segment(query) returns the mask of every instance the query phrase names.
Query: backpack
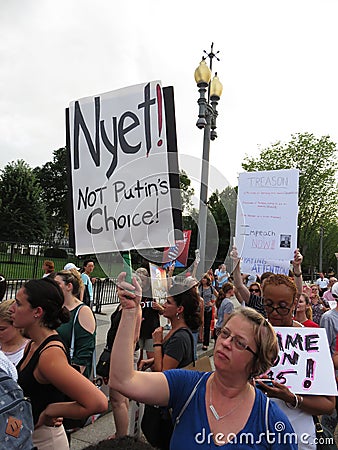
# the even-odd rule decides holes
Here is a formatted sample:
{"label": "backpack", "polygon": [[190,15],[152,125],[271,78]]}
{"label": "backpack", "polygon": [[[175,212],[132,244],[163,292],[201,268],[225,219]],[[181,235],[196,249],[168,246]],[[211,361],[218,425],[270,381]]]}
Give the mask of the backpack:
{"label": "backpack", "polygon": [[25,397],[22,390],[16,381],[0,368],[0,434],[1,438],[0,445],[0,450],[7,450],[18,449],[29,450],[33,449],[32,435],[34,428],[31,405],[29,399]]}

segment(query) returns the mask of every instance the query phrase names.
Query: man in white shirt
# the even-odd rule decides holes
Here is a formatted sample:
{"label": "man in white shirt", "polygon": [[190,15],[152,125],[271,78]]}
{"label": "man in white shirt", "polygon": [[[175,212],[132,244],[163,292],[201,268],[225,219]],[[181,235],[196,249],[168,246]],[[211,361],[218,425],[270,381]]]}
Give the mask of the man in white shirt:
{"label": "man in white shirt", "polygon": [[319,295],[322,297],[324,293],[327,289],[328,288],[329,280],[325,277],[324,273],[319,273],[319,277],[316,281],[315,284],[318,285],[319,289]]}

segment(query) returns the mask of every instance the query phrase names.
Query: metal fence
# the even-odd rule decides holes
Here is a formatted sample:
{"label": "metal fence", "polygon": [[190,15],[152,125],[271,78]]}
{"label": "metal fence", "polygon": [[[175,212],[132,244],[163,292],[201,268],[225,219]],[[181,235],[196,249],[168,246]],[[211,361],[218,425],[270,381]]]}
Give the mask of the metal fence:
{"label": "metal fence", "polygon": [[[93,311],[98,314],[102,313],[102,306],[106,305],[115,304],[119,302],[117,294],[116,285],[116,279],[110,278],[104,279],[96,279],[96,281],[93,285]],[[4,298],[7,299],[11,298],[15,298],[17,292],[28,279],[8,279],[7,284],[6,292]]]}

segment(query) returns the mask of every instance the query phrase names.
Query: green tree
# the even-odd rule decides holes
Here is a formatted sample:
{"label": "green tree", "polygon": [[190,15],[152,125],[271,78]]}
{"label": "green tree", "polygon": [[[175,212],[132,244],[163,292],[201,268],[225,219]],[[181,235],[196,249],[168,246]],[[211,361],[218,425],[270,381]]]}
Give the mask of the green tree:
{"label": "green tree", "polygon": [[[224,262],[231,244],[231,236],[234,231],[234,227],[236,215],[237,191],[230,187],[226,187],[221,193],[217,189],[210,197],[208,201],[208,207],[217,225],[218,237],[214,235],[211,239],[218,239],[218,243],[214,242],[218,247],[217,257],[216,258],[218,262]],[[210,239],[208,244],[211,244]]]}
{"label": "green tree", "polygon": [[299,227],[298,242],[305,257],[304,262],[312,267],[316,258],[318,262],[318,238],[320,228],[328,229],[329,224],[337,222],[337,209],[338,199],[336,175],[337,169],[337,156],[336,145],[327,135],[317,139],[313,134],[307,133],[292,134],[290,142],[286,143],[277,142],[270,147],[262,150],[258,158],[245,157],[242,166],[246,171],[255,171],[289,169],[293,168],[300,170],[299,185],[299,210],[298,221]]}
{"label": "green tree", "polygon": [[22,160],[8,164],[1,172],[0,179],[0,197],[1,201],[0,208],[0,240],[12,242],[37,242],[45,238],[46,228],[46,213],[44,204],[41,198],[42,190],[31,168]]}
{"label": "green tree", "polygon": [[53,152],[53,160],[45,164],[41,167],[35,167],[34,172],[42,188],[42,199],[47,208],[48,233],[51,240],[55,240],[59,237],[64,237],[68,229],[67,202],[68,185],[67,184],[67,157],[66,148],[63,147],[58,149]]}
{"label": "green tree", "polygon": [[181,169],[179,178],[181,194],[182,206],[182,212],[185,213],[190,214],[193,208],[193,205],[192,198],[194,195],[194,189],[191,185],[191,181],[187,174],[183,169],[182,171]]}

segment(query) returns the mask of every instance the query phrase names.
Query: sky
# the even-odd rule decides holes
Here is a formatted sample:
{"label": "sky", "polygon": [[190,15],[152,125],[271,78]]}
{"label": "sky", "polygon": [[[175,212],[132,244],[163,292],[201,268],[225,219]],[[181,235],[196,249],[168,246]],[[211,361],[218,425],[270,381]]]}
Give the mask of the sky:
{"label": "sky", "polygon": [[10,162],[23,159],[33,168],[52,160],[53,151],[65,145],[65,110],[73,100],[153,80],[161,80],[164,86],[174,86],[177,135],[180,168],[186,171],[198,190],[199,172],[196,166],[202,155],[203,132],[196,127],[198,91],[194,79],[194,72],[205,50],[209,52],[212,41],[221,61],[213,60],[213,66],[223,85],[223,93],[218,107],[217,140],[210,144],[210,191],[223,188],[225,182],[235,187],[244,155],[258,156],[261,149],[277,141],[288,142],[292,133],[309,132],[317,136],[330,135],[334,142],[338,142],[337,116],[338,102],[337,28],[338,4],[337,0],[215,0],[211,3],[200,1],[127,0],[123,1],[101,0],[0,0],[0,169]]}

